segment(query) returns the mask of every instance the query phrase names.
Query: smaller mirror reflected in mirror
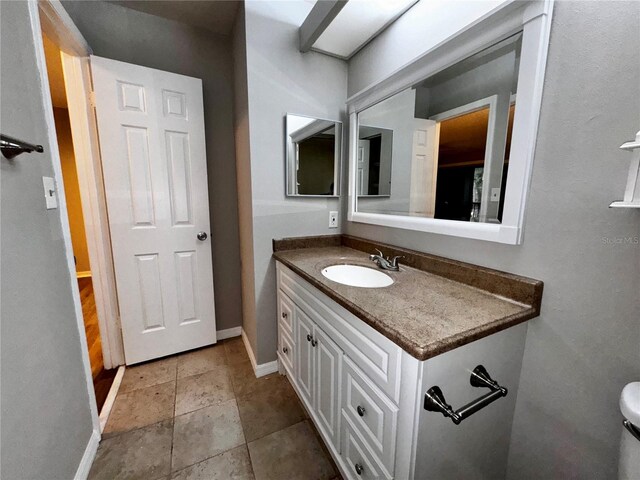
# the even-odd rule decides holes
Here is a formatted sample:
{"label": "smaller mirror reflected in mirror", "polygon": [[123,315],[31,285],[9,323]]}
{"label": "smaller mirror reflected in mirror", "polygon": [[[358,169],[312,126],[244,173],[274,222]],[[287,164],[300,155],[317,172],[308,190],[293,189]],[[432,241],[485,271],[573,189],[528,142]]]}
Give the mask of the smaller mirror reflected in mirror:
{"label": "smaller mirror reflected in mirror", "polygon": [[339,195],[339,178],[342,132],[342,122],[297,115],[287,114],[286,119],[286,196],[309,196],[330,197]]}
{"label": "smaller mirror reflected in mirror", "polygon": [[360,125],[359,129],[358,150],[358,193],[359,197],[370,196],[390,196],[391,184],[391,171],[393,136],[393,130],[384,128]]}

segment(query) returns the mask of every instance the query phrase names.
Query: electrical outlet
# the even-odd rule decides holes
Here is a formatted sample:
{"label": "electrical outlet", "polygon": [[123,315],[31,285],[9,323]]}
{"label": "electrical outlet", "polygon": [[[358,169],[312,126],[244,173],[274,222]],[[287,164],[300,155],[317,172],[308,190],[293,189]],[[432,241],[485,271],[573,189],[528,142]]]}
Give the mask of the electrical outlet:
{"label": "electrical outlet", "polygon": [[330,211],[329,214],[329,228],[337,228],[338,226],[338,212],[336,211]]}

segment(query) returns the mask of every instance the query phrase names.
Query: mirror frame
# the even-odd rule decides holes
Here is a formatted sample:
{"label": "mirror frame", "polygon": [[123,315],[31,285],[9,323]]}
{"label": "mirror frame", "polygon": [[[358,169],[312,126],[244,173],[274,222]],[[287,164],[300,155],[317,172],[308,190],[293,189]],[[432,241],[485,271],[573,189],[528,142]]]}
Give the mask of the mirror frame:
{"label": "mirror frame", "polygon": [[[342,121],[315,117],[307,115],[302,115],[291,113],[286,113],[284,117],[285,129],[284,127],[285,139],[285,196],[295,198],[339,198],[341,190],[340,182],[341,178],[343,147],[343,125]],[[290,158],[290,136],[288,132],[288,116],[293,116],[330,122],[336,124],[335,144],[334,151],[337,152],[337,158],[334,158],[334,195],[325,195],[289,193],[289,186],[298,179],[290,177],[290,169],[295,168],[292,163],[294,159]]]}
{"label": "mirror frame", "polygon": [[[470,26],[452,35],[448,39],[373,86],[367,88],[349,98],[347,104],[349,119],[349,170],[348,221],[510,244],[522,244],[525,209],[533,162],[545,72],[553,7],[553,0],[508,2]],[[360,112],[398,93],[488,47],[517,33],[522,31],[522,45],[518,81],[517,104],[515,113],[502,223],[482,223],[399,215],[357,212],[357,163],[358,116]]]}

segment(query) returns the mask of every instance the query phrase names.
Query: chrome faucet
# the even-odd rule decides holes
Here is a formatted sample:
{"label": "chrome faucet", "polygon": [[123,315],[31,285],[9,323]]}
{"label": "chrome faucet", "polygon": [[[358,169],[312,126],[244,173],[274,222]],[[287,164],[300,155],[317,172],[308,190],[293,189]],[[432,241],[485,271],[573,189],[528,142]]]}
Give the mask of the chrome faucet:
{"label": "chrome faucet", "polygon": [[382,270],[398,271],[400,270],[398,262],[398,258],[405,258],[402,256],[396,256],[392,258],[389,257],[385,258],[383,253],[377,249],[378,254],[373,254],[369,255],[369,259],[377,264]]}

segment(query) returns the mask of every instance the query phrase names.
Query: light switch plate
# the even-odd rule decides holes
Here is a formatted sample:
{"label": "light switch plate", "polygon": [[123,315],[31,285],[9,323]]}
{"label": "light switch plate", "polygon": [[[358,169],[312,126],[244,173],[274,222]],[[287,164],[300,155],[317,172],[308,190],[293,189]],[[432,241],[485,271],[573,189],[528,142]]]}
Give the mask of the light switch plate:
{"label": "light switch plate", "polygon": [[56,209],[58,205],[57,199],[57,195],[54,178],[52,177],[43,177],[44,196],[45,194],[46,209]]}
{"label": "light switch plate", "polygon": [[500,188],[492,188],[491,191],[491,196],[490,201],[494,202],[498,202],[500,199]]}
{"label": "light switch plate", "polygon": [[329,228],[337,228],[338,226],[338,212],[336,211],[330,211],[329,214]]}

